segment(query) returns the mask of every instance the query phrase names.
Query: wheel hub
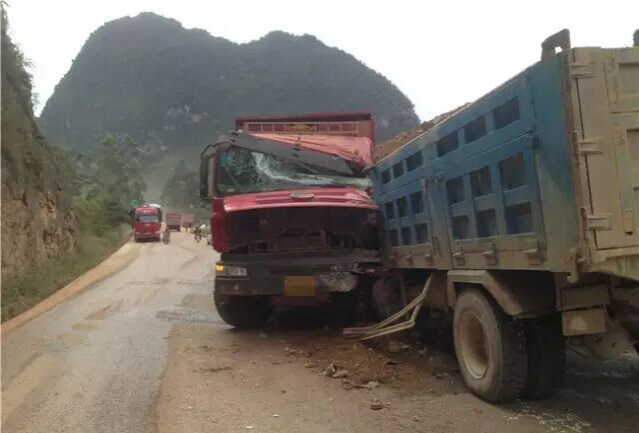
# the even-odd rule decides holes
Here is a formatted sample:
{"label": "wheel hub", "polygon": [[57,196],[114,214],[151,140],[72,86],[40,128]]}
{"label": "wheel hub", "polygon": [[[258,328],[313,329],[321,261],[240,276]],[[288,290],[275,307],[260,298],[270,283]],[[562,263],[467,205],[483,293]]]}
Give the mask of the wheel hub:
{"label": "wheel hub", "polygon": [[484,377],[488,369],[489,356],[488,351],[486,334],[481,322],[475,313],[467,311],[462,314],[460,325],[460,339],[463,362],[470,375],[475,379],[480,379]]}

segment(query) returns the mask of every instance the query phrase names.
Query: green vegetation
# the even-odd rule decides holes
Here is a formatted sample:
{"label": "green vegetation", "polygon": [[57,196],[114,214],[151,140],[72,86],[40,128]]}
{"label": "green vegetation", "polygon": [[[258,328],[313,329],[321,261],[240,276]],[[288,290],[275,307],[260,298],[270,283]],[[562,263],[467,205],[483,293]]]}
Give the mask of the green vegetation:
{"label": "green vegetation", "polygon": [[3,80],[10,80],[13,85],[21,96],[21,102],[27,109],[33,115],[33,107],[32,76],[29,70],[31,64],[17,46],[12,41],[8,33],[8,20],[6,12],[6,1],[0,1],[0,17],[2,33],[2,40],[1,59]]}
{"label": "green vegetation", "polygon": [[186,166],[185,161],[181,159],[171,173],[162,192],[161,199],[163,204],[173,208],[182,209],[187,209],[201,206],[202,204],[198,194],[199,188],[199,176],[197,172],[189,171]]}
{"label": "green vegetation", "polygon": [[97,265],[112,253],[116,248],[122,244],[124,237],[124,230],[111,231],[102,236],[85,235],[79,241],[73,251],[54,258],[18,276],[6,279],[3,278],[2,285],[1,321],[3,322],[27,310],[68,284],[76,278]]}
{"label": "green vegetation", "polygon": [[98,264],[110,254],[121,244],[129,230],[130,219],[128,201],[134,199],[143,202],[143,193],[145,185],[140,176],[137,145],[128,137],[118,138],[108,136],[100,142],[96,155],[79,157],[70,153],[54,148],[53,153],[59,161],[60,170],[64,175],[62,186],[71,202],[72,213],[77,221],[75,245],[72,249],[38,264],[33,264],[24,272],[2,279],[2,322],[24,311],[63,287],[77,277]]}
{"label": "green vegetation", "polygon": [[[328,111],[371,111],[376,117],[378,138],[382,140],[419,124],[409,99],[384,77],[345,52],[325,45],[313,36],[296,36],[281,32],[272,32],[258,40],[244,44],[237,44],[196,29],[187,30],[178,22],[148,12],[135,17],[127,17],[108,22],[90,36],[44,108],[39,122],[51,140],[64,146],[85,150],[107,133],[127,134],[140,144],[147,164],[177,149],[184,153],[194,153],[234,126],[233,119],[242,115],[283,114]],[[195,168],[187,160],[187,167]]]}
{"label": "green vegetation", "polygon": [[157,203],[161,203],[161,196],[168,179],[172,175],[172,170],[176,167],[180,160],[184,160],[187,168],[193,171],[198,170],[199,164],[199,157],[201,149],[194,148],[187,152],[176,148],[168,149],[158,158],[151,161],[144,160],[143,177],[147,186],[145,193],[145,199],[150,202]]}
{"label": "green vegetation", "polygon": [[24,55],[12,41],[8,33],[4,2],[0,2],[2,24],[2,165],[1,169],[2,191],[2,297],[1,321],[6,320],[34,305],[95,265],[112,252],[125,238],[128,228],[127,202],[131,199],[141,199],[145,189],[140,173],[141,148],[131,138],[107,136],[87,154],[73,154],[49,144],[38,128],[33,117],[33,97],[29,64]]}
{"label": "green vegetation", "polygon": [[108,136],[99,143],[97,154],[94,159],[90,159],[89,172],[85,177],[84,193],[77,200],[93,225],[94,233],[99,235],[114,227],[130,221],[128,214],[129,208],[128,201],[135,200],[142,204],[144,200],[143,194],[147,186],[141,177],[140,164],[140,151],[138,146],[130,137],[116,138],[112,136]]}

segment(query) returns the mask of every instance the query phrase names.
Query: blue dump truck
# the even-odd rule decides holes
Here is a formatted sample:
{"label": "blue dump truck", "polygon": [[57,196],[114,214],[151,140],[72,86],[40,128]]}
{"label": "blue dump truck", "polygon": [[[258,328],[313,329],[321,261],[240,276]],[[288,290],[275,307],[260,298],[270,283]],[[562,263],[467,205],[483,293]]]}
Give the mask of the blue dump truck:
{"label": "blue dump truck", "polygon": [[[391,319],[371,328],[355,330],[365,338],[412,326],[420,306],[427,317],[449,312],[461,374],[472,392],[490,402],[501,402],[520,397],[538,399],[547,397],[561,387],[564,374],[566,346],[604,358],[639,348],[639,105],[639,47],[614,49],[571,48],[568,32],[564,30],[543,42],[541,60],[473,103],[444,120],[377,162],[371,172],[375,195],[382,217],[383,276],[376,283],[371,294],[378,311]],[[404,324],[389,325],[411,312],[416,313]]]}

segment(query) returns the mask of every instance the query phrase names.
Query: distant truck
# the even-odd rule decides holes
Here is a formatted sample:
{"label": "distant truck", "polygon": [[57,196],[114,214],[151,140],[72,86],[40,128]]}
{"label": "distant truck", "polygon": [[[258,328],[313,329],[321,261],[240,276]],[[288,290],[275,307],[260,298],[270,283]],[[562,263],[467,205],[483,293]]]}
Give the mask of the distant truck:
{"label": "distant truck", "polygon": [[213,247],[222,254],[216,266],[214,298],[218,313],[227,323],[240,328],[260,326],[266,322],[275,306],[309,306],[332,301],[349,303],[360,288],[367,283],[366,270],[379,265],[379,254],[377,238],[377,207],[373,201],[370,180],[365,171],[372,163],[371,152],[374,139],[374,121],[369,113],[323,113],[316,114],[274,117],[237,118],[235,132],[222,136],[216,143],[206,147],[201,154],[201,197],[212,200],[211,232]]}
{"label": "distant truck", "polygon": [[181,231],[182,223],[182,214],[180,213],[167,213],[165,223],[168,230],[170,230]]}
{"label": "distant truck", "polygon": [[187,230],[193,227],[195,221],[195,217],[194,214],[190,214],[186,213],[182,215],[182,227],[186,228]]}
{"label": "distant truck", "polygon": [[134,239],[137,243],[142,240],[150,240],[159,241],[160,237],[162,216],[162,209],[156,206],[144,206],[133,209],[132,213],[133,219]]}
{"label": "distant truck", "polygon": [[577,350],[601,357],[612,357],[639,345],[639,78],[639,47],[614,49],[570,48],[569,34],[565,30],[544,41],[542,59],[486,95],[415,138],[378,162],[371,172],[377,202],[382,214],[382,246],[385,275],[374,284],[373,297],[378,310],[388,317],[419,296],[434,311],[450,312],[457,356],[463,378],[472,392],[488,401],[501,402],[521,396],[532,399],[546,398],[560,388],[564,377],[566,344]]}

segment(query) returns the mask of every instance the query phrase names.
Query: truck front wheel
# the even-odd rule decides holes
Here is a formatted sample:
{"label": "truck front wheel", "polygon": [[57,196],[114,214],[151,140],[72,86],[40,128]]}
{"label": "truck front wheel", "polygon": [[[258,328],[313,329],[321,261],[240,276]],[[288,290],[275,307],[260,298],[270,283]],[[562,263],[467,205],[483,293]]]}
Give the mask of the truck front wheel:
{"label": "truck front wheel", "polygon": [[551,396],[562,387],[565,374],[565,341],[561,326],[561,317],[557,314],[526,320],[525,326],[526,340],[528,354],[528,368],[525,386],[522,396],[532,400],[540,400]]}
{"label": "truck front wheel", "polygon": [[526,379],[528,361],[524,328],[522,322],[513,320],[501,310],[493,300],[477,289],[467,289],[461,293],[455,306],[454,317],[454,339],[456,354],[462,375],[467,385],[474,394],[490,402],[497,403],[508,401],[517,398],[522,393]]}
{"label": "truck front wheel", "polygon": [[264,326],[273,312],[273,308],[270,304],[269,296],[233,296],[223,295],[214,290],[214,299],[217,310],[222,319],[228,324],[239,329],[249,329]]}

